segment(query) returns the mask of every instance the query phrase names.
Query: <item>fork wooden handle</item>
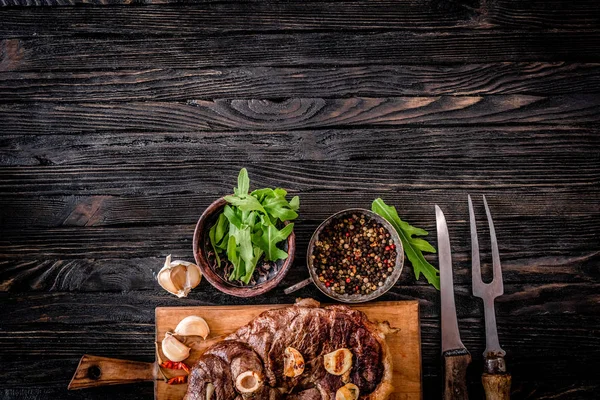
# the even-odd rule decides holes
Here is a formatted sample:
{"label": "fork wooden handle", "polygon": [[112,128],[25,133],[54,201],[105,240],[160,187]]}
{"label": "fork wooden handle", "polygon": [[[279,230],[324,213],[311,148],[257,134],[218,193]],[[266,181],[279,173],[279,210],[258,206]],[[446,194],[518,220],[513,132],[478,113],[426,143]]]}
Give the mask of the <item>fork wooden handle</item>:
{"label": "fork wooden handle", "polygon": [[467,368],[471,361],[471,357],[469,352],[464,348],[462,349],[450,350],[443,353],[444,363],[444,385],[443,400],[468,400],[468,394],[466,382],[466,376]]}
{"label": "fork wooden handle", "polygon": [[506,400],[510,399],[511,375],[507,373],[503,374],[490,374],[484,373],[482,376],[482,381],[485,392],[486,400]]}
{"label": "fork wooden handle", "polygon": [[504,358],[504,354],[494,354],[492,353],[485,356],[484,365],[484,372],[482,375],[482,383],[484,388],[486,400],[506,400],[510,399],[511,375],[506,372],[506,364]]}

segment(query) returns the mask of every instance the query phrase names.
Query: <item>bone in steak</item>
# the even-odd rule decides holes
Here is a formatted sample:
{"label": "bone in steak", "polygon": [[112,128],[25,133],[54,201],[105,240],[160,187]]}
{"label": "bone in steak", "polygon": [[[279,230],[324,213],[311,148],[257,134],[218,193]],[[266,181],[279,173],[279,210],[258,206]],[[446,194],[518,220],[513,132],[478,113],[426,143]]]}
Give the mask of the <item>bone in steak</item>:
{"label": "bone in steak", "polygon": [[[385,400],[393,390],[391,383],[392,375],[391,355],[385,342],[386,324],[373,324],[362,312],[338,305],[321,308],[316,300],[304,299],[292,306],[264,312],[252,321],[207,350],[193,368],[189,377],[189,385],[185,400],[207,400],[207,390],[209,395],[208,400],[239,400],[243,399],[334,400],[337,390],[349,381],[360,388],[360,399],[371,400]],[[345,375],[334,375],[326,371],[323,362],[323,356],[340,348],[348,348],[352,353],[352,367]],[[301,353],[305,362],[304,372],[296,377],[284,376],[284,352],[287,347],[293,347]],[[242,378],[247,380],[242,387],[252,386],[252,392],[243,392],[235,383]]]}

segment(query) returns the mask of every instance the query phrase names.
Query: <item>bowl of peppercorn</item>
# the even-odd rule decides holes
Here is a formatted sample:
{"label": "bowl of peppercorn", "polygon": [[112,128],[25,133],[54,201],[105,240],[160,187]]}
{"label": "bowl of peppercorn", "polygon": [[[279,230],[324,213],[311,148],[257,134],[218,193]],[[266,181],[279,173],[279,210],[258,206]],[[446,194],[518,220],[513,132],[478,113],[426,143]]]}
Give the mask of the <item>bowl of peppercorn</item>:
{"label": "bowl of peppercorn", "polygon": [[349,303],[358,303],[372,300],[382,295],[394,286],[400,276],[404,261],[404,253],[400,237],[390,223],[380,216],[366,209],[355,208],[339,212],[326,219],[315,231],[310,240],[307,255],[307,265],[313,282],[324,294],[338,301]]}

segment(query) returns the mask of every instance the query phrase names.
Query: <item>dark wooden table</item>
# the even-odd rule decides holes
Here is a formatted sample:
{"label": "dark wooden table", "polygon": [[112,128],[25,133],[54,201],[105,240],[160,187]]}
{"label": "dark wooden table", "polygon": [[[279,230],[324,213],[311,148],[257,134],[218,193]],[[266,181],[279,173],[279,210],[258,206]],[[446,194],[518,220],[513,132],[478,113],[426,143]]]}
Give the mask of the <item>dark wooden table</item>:
{"label": "dark wooden table", "polygon": [[[429,239],[435,244],[434,203],[445,209],[454,251],[456,292],[461,335],[474,360],[468,379],[472,398],[482,398],[480,376],[484,336],[481,302],[471,296],[467,193],[478,198],[478,214],[484,217],[479,195],[486,194],[495,219],[504,273],[505,295],[497,301],[498,330],[513,376],[513,398],[596,399],[600,390],[600,7],[597,0],[425,0],[240,2],[236,1],[40,0],[0,0],[0,71],[0,397],[6,399],[152,399],[151,383],[71,392],[65,389],[82,353],[152,362],[155,306],[293,302],[282,290],[307,276],[304,260],[308,238],[322,219],[345,207],[367,207],[380,195],[408,221],[431,232]],[[204,282],[187,299],[179,300],[160,289],[153,279],[167,254],[192,261],[192,232],[201,211],[217,197],[230,192],[240,167],[248,167],[253,187],[282,186],[301,197],[301,215],[297,224],[298,256],[291,272],[277,290],[251,300],[227,297]],[[440,398],[440,364],[439,293],[406,268],[398,284],[384,300],[420,299],[421,308],[424,398]],[[481,231],[484,261],[490,263],[488,233]],[[324,299],[315,288],[305,288],[299,294]]]}

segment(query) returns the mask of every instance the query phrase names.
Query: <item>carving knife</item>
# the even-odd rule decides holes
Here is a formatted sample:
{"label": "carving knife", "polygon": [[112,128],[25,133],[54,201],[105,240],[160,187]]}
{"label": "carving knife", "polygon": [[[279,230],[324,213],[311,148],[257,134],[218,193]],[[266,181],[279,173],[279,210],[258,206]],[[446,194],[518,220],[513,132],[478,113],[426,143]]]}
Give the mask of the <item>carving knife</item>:
{"label": "carving knife", "polygon": [[466,383],[466,374],[467,368],[471,361],[471,356],[461,341],[457,321],[454,294],[450,241],[445,217],[441,209],[435,204],[438,242],[438,252],[440,276],[441,316],[442,346],[442,355],[444,363],[444,387],[443,400],[468,400],[468,395]]}

